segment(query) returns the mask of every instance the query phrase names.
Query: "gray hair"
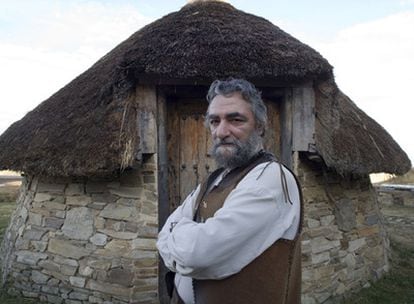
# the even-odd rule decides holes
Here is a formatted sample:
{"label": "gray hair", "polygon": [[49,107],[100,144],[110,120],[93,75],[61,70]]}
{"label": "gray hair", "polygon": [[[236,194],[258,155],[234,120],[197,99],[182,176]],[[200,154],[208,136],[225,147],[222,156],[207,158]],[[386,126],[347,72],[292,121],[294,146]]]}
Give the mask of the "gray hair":
{"label": "gray hair", "polygon": [[[227,97],[232,95],[235,93],[239,93],[246,102],[250,104],[252,112],[254,116],[257,126],[263,129],[263,134],[266,127],[267,121],[267,109],[261,97],[261,93],[258,91],[254,85],[246,80],[242,79],[229,78],[229,79],[223,81],[221,80],[215,80],[211,85],[207,94],[207,100],[209,104],[218,95],[226,96]],[[207,121],[205,126],[208,126]]]}

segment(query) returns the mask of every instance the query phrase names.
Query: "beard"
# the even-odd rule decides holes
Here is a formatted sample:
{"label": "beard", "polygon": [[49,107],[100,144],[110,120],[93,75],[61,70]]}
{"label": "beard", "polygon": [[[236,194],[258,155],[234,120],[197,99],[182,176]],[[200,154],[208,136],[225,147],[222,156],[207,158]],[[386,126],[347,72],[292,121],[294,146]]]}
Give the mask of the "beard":
{"label": "beard", "polygon": [[220,167],[231,169],[245,165],[260,149],[262,144],[262,138],[259,133],[255,131],[243,142],[237,139],[217,139],[214,143],[214,145],[211,150],[211,153],[217,164],[219,168]]}

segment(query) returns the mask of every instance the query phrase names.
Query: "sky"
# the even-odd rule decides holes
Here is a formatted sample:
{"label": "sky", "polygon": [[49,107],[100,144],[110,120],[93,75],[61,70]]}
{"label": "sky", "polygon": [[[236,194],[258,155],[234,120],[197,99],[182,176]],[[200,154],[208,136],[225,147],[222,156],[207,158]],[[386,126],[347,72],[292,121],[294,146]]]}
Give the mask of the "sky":
{"label": "sky", "polygon": [[[414,0],[299,0],[293,1],[277,0],[267,1],[229,0],[228,2],[239,9],[265,18],[318,51],[334,66],[334,73],[340,89],[354,101],[357,105],[386,129],[407,153],[414,165],[414,144],[411,123],[414,118],[413,108],[414,96]],[[176,11],[186,4],[187,0],[149,0],[0,0],[0,135],[15,121],[21,119],[24,115],[87,69],[94,63],[117,45],[143,26],[171,12]]]}

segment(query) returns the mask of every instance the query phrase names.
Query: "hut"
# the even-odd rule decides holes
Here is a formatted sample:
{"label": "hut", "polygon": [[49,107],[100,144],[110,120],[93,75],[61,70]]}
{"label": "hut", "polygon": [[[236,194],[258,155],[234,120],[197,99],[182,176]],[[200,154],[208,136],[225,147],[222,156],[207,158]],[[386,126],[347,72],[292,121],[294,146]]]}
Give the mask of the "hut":
{"label": "hut", "polygon": [[181,200],[215,166],[208,154],[209,137],[203,126],[203,115],[206,109],[205,94],[211,81],[218,78],[241,77],[250,80],[260,89],[268,107],[270,120],[265,139],[266,147],[296,172],[301,181],[305,199],[305,218],[302,244],[303,258],[303,303],[324,303],[361,287],[387,271],[387,243],[374,193],[368,175],[373,172],[404,173],[412,167],[408,157],[385,130],[356,106],[335,84],[332,66],[315,50],[299,41],[265,19],[243,12],[226,3],[215,1],[196,1],[142,28],[98,61],[90,68],[7,129],[0,137],[0,168],[22,171],[24,179],[19,198],[2,246],[2,277],[10,291],[53,303],[165,303],[164,283],[155,244],[158,230],[170,212]]}

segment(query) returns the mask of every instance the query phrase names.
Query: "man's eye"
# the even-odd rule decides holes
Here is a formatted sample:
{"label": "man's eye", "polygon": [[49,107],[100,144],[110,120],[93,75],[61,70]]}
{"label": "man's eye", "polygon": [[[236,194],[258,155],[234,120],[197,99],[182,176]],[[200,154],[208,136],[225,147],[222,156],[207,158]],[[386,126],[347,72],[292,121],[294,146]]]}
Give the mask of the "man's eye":
{"label": "man's eye", "polygon": [[216,125],[220,122],[218,120],[210,120],[210,125]]}

